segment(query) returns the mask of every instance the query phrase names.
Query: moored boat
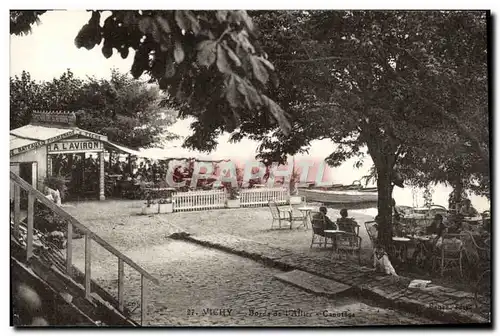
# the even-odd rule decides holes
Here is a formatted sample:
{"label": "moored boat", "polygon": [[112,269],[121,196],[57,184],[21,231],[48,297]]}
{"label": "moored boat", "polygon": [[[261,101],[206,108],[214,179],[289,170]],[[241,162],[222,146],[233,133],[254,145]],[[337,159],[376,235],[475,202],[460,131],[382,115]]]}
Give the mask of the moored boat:
{"label": "moored boat", "polygon": [[299,194],[306,197],[307,201],[324,203],[326,205],[354,205],[358,204],[364,206],[376,206],[378,198],[377,188],[363,188],[358,180],[349,185],[341,185],[339,184],[326,187],[320,187],[316,188],[313,186],[309,188],[299,188]]}

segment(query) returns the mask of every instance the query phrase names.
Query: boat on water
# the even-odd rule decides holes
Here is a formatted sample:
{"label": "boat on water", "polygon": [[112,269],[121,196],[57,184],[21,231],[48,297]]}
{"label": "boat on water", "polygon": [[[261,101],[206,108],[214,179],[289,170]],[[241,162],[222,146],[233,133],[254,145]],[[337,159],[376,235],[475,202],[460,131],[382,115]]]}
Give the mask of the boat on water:
{"label": "boat on water", "polygon": [[355,181],[350,185],[344,185],[338,184],[326,187],[316,187],[312,186],[308,188],[299,188],[299,196],[305,196],[307,201],[324,203],[326,205],[361,205],[365,207],[376,206],[378,198],[377,188],[363,188],[359,181]]}

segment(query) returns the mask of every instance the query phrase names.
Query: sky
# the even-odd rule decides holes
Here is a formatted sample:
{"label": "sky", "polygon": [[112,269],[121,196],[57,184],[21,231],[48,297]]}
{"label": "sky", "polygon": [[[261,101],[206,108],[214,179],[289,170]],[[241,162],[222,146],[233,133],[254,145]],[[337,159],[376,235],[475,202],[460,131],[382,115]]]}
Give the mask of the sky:
{"label": "sky", "polygon": [[[69,68],[76,76],[83,79],[87,76],[94,76],[98,78],[109,78],[113,67],[123,72],[130,71],[134,53],[130,53],[127,59],[123,59],[116,53],[108,59],[103,56],[100,47],[96,47],[92,50],[78,49],[73,42],[80,28],[90,19],[90,12],[74,10],[71,11],[55,11],[46,13],[40,17],[41,24],[32,28],[32,34],[25,36],[10,36],[10,76],[19,75],[24,70],[28,71],[35,80],[50,80],[59,76]],[[245,159],[254,157],[258,143],[245,139],[236,144],[228,144],[229,134],[224,134],[219,139],[219,145],[216,150],[208,155],[204,154],[201,156],[214,159],[227,158]],[[353,167],[355,160],[349,160],[337,168],[331,169],[330,180],[334,183],[349,184],[367,174],[372,162],[369,156],[360,170]],[[329,140],[313,141],[308,157],[322,160],[332,152],[334,145]],[[164,149],[151,150],[148,152],[160,156],[167,156],[180,153],[192,153],[180,148],[182,141],[173,141]],[[409,188],[403,189],[396,188],[394,194],[398,204],[413,205],[413,193]],[[184,136],[190,134],[189,125],[192,119],[178,121],[168,131]],[[447,206],[447,196],[451,189],[438,186],[434,198],[435,203]],[[482,198],[473,197],[472,201],[478,209],[485,209],[489,207],[488,203]],[[420,206],[422,202],[422,192],[418,191],[418,195]]]}

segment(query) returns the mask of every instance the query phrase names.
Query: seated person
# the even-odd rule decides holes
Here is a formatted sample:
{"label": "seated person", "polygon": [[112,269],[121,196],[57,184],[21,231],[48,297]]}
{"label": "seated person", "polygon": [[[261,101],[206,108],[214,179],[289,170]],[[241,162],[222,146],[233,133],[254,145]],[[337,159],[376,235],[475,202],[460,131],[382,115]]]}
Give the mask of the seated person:
{"label": "seated person", "polygon": [[473,206],[472,208],[471,202],[469,199],[465,199],[461,208],[460,209],[459,213],[465,217],[475,217],[479,215],[479,214],[475,208]]}
{"label": "seated person", "polygon": [[356,233],[356,227],[358,226],[356,222],[355,222],[353,218],[348,218],[348,210],[346,209],[341,209],[340,213],[341,217],[337,219],[337,223],[338,229],[343,231],[352,233]]}
{"label": "seated person", "polygon": [[321,221],[325,220],[325,230],[332,230],[337,229],[337,227],[335,223],[333,223],[327,215],[327,208],[323,206],[322,205],[319,209],[319,213],[315,214],[312,219],[313,225],[313,227],[315,223],[322,223]]}
{"label": "seated person", "polygon": [[426,234],[435,234],[439,237],[442,236],[443,232],[445,231],[446,227],[443,222],[443,216],[440,214],[436,214],[430,226],[426,227]]}

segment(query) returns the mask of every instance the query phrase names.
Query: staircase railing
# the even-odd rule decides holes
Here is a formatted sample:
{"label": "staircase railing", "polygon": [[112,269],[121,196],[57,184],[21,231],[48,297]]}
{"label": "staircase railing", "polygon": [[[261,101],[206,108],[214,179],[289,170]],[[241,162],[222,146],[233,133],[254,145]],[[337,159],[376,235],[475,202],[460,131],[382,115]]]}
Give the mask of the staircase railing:
{"label": "staircase railing", "polygon": [[83,233],[85,242],[85,254],[84,281],[85,295],[86,299],[91,300],[91,242],[94,241],[118,258],[118,307],[116,307],[120,312],[124,312],[124,262],[141,274],[141,325],[144,325],[147,310],[146,279],[158,285],[159,281],[129,258],[120,252],[60,207],[50,200],[15,173],[10,172],[10,179],[14,184],[14,234],[18,236],[21,212],[20,210],[21,192],[21,188],[28,192],[26,249],[27,261],[33,256],[33,235],[34,213],[34,204],[36,200],[43,204],[68,223],[67,232],[66,263],[66,272],[71,278],[72,274],[73,265],[72,261],[73,231],[74,226]]}

